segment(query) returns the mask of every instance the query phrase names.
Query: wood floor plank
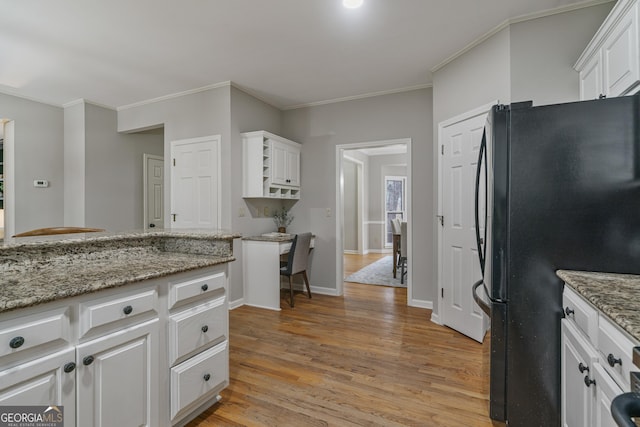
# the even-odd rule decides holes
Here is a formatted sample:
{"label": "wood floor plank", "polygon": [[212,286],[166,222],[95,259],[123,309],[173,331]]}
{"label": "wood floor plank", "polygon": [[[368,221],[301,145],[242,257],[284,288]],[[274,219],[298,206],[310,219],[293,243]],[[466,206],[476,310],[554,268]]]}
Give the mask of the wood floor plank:
{"label": "wood floor plank", "polygon": [[[291,310],[283,293],[281,313],[242,305],[230,313],[230,386],[221,393],[222,400],[190,423],[188,427],[231,426],[459,426],[484,427],[493,425],[488,416],[488,341],[482,345],[450,329],[430,322],[431,311],[407,306],[406,288],[398,288],[346,283],[343,298],[315,294],[311,300],[302,294],[296,295],[296,306]],[[354,256],[345,260],[345,272],[354,272],[384,255],[366,258]]]}

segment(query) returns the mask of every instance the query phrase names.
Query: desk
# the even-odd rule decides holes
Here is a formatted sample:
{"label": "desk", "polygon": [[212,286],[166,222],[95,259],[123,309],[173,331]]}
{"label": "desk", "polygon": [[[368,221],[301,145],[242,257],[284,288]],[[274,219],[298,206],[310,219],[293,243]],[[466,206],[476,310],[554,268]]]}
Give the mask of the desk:
{"label": "desk", "polygon": [[[280,311],[280,256],[289,252],[292,241],[292,237],[274,237],[255,236],[242,238],[244,297],[245,305],[276,310]],[[311,238],[311,249],[315,243],[315,237]]]}

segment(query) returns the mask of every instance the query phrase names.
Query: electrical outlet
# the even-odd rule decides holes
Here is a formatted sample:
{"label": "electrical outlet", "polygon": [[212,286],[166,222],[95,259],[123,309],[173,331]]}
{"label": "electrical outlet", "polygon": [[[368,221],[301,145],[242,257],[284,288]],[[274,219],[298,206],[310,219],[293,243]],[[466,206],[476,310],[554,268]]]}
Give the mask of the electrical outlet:
{"label": "electrical outlet", "polygon": [[326,217],[330,217],[332,216],[332,212],[331,208],[326,208]]}
{"label": "electrical outlet", "polygon": [[246,214],[245,209],[244,207],[240,207],[238,210],[238,216],[241,217],[245,217]]}
{"label": "electrical outlet", "polygon": [[268,206],[265,206],[263,209],[264,217],[269,217],[270,215],[270,210]]}

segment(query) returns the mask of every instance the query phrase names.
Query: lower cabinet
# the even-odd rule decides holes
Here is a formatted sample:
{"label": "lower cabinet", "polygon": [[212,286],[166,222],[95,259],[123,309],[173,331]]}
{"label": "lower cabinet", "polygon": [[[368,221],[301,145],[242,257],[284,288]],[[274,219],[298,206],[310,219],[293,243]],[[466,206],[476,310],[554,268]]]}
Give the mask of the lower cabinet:
{"label": "lower cabinet", "polygon": [[612,400],[618,395],[622,394],[623,390],[616,384],[600,363],[594,365],[593,379],[597,385],[596,390],[594,422],[589,425],[595,427],[618,427],[612,417],[610,408]]}
{"label": "lower cabinet", "polygon": [[126,427],[145,426],[153,427],[159,425],[158,418],[158,318],[137,326],[90,341],[77,347],[77,378],[78,426]]}
{"label": "lower cabinet", "polygon": [[0,406],[17,405],[55,405],[64,407],[64,414],[65,426],[75,426],[76,393],[75,348],[70,348],[21,364],[8,370],[0,371]]}

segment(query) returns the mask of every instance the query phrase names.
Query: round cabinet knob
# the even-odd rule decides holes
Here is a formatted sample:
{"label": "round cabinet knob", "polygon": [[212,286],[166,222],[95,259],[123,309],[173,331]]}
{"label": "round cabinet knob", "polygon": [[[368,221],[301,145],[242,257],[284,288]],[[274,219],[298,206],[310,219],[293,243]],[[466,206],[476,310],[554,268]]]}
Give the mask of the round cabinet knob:
{"label": "round cabinet knob", "polygon": [[615,358],[613,354],[610,353],[607,357],[607,361],[608,363],[611,367],[615,367],[616,364],[618,364],[622,365],[622,360],[618,358]]}
{"label": "round cabinet knob", "polygon": [[202,291],[206,291],[208,290],[208,286],[207,284],[203,284],[201,287]]}
{"label": "round cabinet knob", "polygon": [[585,371],[589,372],[589,367],[585,365],[581,362],[580,364],[579,362],[578,368],[580,372],[580,373],[584,373]]}
{"label": "round cabinet knob", "polygon": [[9,344],[12,349],[16,349],[20,347],[24,344],[25,340],[23,337],[19,336],[12,338]]}
{"label": "round cabinet knob", "polygon": [[592,379],[591,379],[587,376],[584,377],[584,382],[586,386],[586,387],[590,387],[592,385],[596,385],[596,381]]}
{"label": "round cabinet knob", "polygon": [[88,356],[86,356],[83,360],[83,364],[86,366],[91,365],[94,361],[94,357],[90,355]]}
{"label": "round cabinet knob", "polygon": [[569,307],[567,306],[565,309],[565,315],[568,316],[575,314],[575,311]]}
{"label": "round cabinet knob", "polygon": [[203,378],[205,382],[206,381],[209,381],[211,377],[210,374],[206,373],[208,374],[205,374]]}
{"label": "round cabinet knob", "polygon": [[73,362],[68,362],[70,363],[65,364],[63,368],[64,372],[66,373],[70,373],[75,370],[76,366],[77,365]]}
{"label": "round cabinet knob", "polygon": [[208,328],[209,329],[207,325],[203,325],[201,329],[203,333],[204,333],[208,332]]}
{"label": "round cabinet knob", "polygon": [[123,308],[123,310],[124,314],[127,315],[131,314],[133,310],[132,306],[129,305]]}

